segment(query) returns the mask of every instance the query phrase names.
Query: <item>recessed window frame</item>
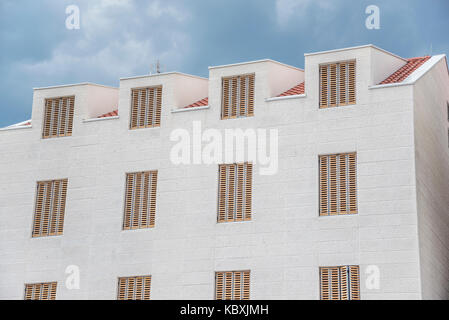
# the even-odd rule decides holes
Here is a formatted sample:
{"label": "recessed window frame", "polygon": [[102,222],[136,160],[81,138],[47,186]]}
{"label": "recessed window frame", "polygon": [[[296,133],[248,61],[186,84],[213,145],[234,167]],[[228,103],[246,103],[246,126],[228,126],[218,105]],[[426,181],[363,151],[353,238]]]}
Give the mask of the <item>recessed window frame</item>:
{"label": "recessed window frame", "polygon": [[[242,74],[222,77],[221,82],[221,120],[225,120],[250,117],[254,116],[255,102],[255,73]],[[238,91],[235,94],[234,91]]]}

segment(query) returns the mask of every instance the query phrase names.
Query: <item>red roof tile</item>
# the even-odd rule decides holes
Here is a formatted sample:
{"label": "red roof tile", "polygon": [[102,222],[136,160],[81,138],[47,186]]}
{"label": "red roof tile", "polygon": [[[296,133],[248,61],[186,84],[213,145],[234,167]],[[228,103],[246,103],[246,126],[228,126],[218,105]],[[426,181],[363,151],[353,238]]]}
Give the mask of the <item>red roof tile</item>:
{"label": "red roof tile", "polygon": [[202,99],[198,101],[196,101],[196,102],[184,107],[185,108],[189,108],[201,106],[207,106],[208,104],[208,97]]}
{"label": "red roof tile", "polygon": [[305,82],[303,82],[293,87],[277,96],[278,97],[295,95],[304,94],[305,92]]}
{"label": "red roof tile", "polygon": [[98,116],[97,118],[102,118],[116,116],[118,115],[118,110],[114,110],[114,111]]}
{"label": "red roof tile", "polygon": [[418,57],[412,58],[407,59],[407,63],[392,74],[387,78],[380,83],[381,84],[385,84],[402,82],[404,80],[411,74],[416,70],[430,58],[430,56],[426,56],[422,57]]}

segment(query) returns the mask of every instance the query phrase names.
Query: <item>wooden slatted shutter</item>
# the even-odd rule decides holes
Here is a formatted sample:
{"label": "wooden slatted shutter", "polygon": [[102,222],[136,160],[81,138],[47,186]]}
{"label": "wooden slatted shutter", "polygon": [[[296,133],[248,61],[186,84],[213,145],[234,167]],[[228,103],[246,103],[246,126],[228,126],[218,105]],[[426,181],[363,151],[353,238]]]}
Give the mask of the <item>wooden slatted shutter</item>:
{"label": "wooden slatted shutter", "polygon": [[319,108],[324,108],[349,105],[356,103],[355,78],[355,61],[351,61],[347,62],[342,62],[323,65],[320,65],[319,70],[319,89],[320,93],[319,104]]}
{"label": "wooden slatted shutter", "polygon": [[240,163],[238,164],[223,164],[219,166],[218,208],[217,221],[220,222],[245,221],[251,220],[252,192],[252,163]]}
{"label": "wooden slatted shutter", "polygon": [[337,85],[338,87],[337,80],[337,65],[332,63],[329,67],[329,77],[330,75],[329,82],[329,107],[333,107],[337,106]]}
{"label": "wooden slatted shutter", "polygon": [[147,228],[154,227],[155,225],[156,206],[157,188],[157,171],[145,171],[147,172],[128,173],[126,176],[126,183],[123,228],[125,230]]}
{"label": "wooden slatted shutter", "polygon": [[320,189],[319,193],[320,201],[320,216],[326,215],[349,214],[353,214],[357,213],[356,180],[356,153],[348,153],[344,154],[325,155],[319,157],[319,179]]}
{"label": "wooden slatted shutter", "polygon": [[50,282],[46,283],[25,284],[25,295],[24,299],[27,300],[55,300],[56,296],[57,282]]}
{"label": "wooden slatted shutter", "polygon": [[360,300],[360,281],[359,266],[350,266],[348,267],[349,271],[349,275],[350,283],[349,289],[350,287],[350,299],[353,300]]}
{"label": "wooden slatted shutter", "polygon": [[216,272],[215,276],[216,282],[215,298],[218,300],[249,300],[250,296],[250,271],[227,271],[225,272]]}
{"label": "wooden slatted shutter", "polygon": [[255,74],[249,74],[247,75],[243,75],[228,77],[222,79],[222,109],[221,118],[224,119],[253,116],[254,114],[254,107],[255,101],[254,97],[255,89]]}
{"label": "wooden slatted shutter", "polygon": [[250,221],[252,216],[252,185],[253,167],[252,163],[245,163],[244,167],[245,167],[246,171],[244,176],[245,180],[244,193],[245,200],[244,213],[244,220],[246,221]]}
{"label": "wooden slatted shutter", "polygon": [[349,196],[349,213],[353,214],[357,213],[357,173],[356,154],[352,153],[347,155],[348,161],[348,176],[349,192],[348,190]]}
{"label": "wooden slatted shutter", "polygon": [[155,86],[157,87],[137,88],[131,90],[131,101],[130,124],[130,129],[148,128],[160,126],[161,120],[162,94],[162,86]]}
{"label": "wooden slatted shutter", "polygon": [[225,165],[220,165],[219,168],[219,178],[218,176],[219,184],[219,188],[218,193],[219,191],[218,200],[218,217],[217,221],[220,222],[225,222],[226,220],[226,209],[227,209],[226,205],[227,183],[226,184],[227,176],[227,166]]}
{"label": "wooden slatted shutter", "polygon": [[36,200],[32,234],[33,237],[61,235],[63,234],[64,217],[65,213],[67,189],[68,179],[63,179],[61,180],[41,181],[37,183]]}
{"label": "wooden slatted shutter", "polygon": [[328,82],[328,66],[326,65],[321,65],[319,69],[320,71],[320,108],[327,108],[328,106],[328,93],[329,95],[328,87],[329,83]]}
{"label": "wooden slatted shutter", "polygon": [[355,70],[355,61],[352,61],[347,64],[348,72],[348,104],[355,104],[356,102],[356,97]]}
{"label": "wooden slatted shutter", "polygon": [[121,277],[118,280],[117,300],[150,300],[151,284],[151,274],[146,276]]}
{"label": "wooden slatted shutter", "polygon": [[45,109],[43,114],[44,116],[43,122],[42,137],[43,139],[58,137],[70,136],[72,135],[74,108],[75,99],[74,95],[69,97],[65,97],[46,99],[44,107]]}
{"label": "wooden slatted shutter", "polygon": [[320,300],[359,300],[360,298],[359,266],[337,266],[335,267],[320,267]]}

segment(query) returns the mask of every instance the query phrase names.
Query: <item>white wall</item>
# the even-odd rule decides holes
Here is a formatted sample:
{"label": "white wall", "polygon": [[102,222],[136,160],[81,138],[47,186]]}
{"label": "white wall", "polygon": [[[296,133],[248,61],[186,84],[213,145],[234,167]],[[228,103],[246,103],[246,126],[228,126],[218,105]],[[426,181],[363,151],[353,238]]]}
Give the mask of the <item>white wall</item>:
{"label": "white wall", "polygon": [[420,248],[420,260],[422,293],[424,299],[449,299],[449,165],[449,139],[448,134],[449,124],[448,117],[449,83],[446,59],[441,59],[432,70],[417,81],[414,91],[414,117],[415,127],[417,196]]}
{"label": "white wall", "polygon": [[[361,299],[421,298],[420,288],[414,156],[413,93],[411,86],[370,90],[370,50],[358,49],[306,57],[307,97],[266,102],[265,98],[270,97],[269,63],[255,63],[210,69],[208,109],[173,114],[175,75],[164,75],[121,80],[119,99],[119,118],[85,123],[77,112],[85,107],[84,93],[77,87],[61,88],[34,94],[33,128],[0,132],[0,299],[23,299],[24,283],[58,281],[57,299],[116,299],[117,277],[147,274],[153,275],[151,293],[152,299],[214,299],[214,271],[251,269],[251,299],[319,299],[318,267],[323,266],[358,264],[361,268]],[[193,120],[201,121],[203,128],[275,128],[279,130],[279,172],[274,176],[260,176],[255,164],[253,186],[253,220],[248,222],[216,224],[218,165],[191,165],[175,166],[169,159],[170,150],[174,143],[169,141],[170,132],[178,128],[191,129]],[[359,214],[350,216],[318,217],[318,158],[319,154],[357,151]],[[126,172],[159,169],[155,229],[122,231],[125,177]],[[64,236],[32,239],[31,233],[35,196],[36,181],[65,177],[69,179]],[[323,110],[318,109],[318,63],[355,58],[357,62],[357,105]],[[252,72],[256,74],[255,117],[220,121],[221,77]],[[41,110],[45,96],[76,94],[73,137],[41,140]],[[161,127],[128,131],[131,87],[163,85],[163,103]],[[66,265],[79,265],[81,272],[81,289],[69,290],[64,286]],[[380,289],[370,289],[365,286],[366,268],[374,264],[380,268]]]}

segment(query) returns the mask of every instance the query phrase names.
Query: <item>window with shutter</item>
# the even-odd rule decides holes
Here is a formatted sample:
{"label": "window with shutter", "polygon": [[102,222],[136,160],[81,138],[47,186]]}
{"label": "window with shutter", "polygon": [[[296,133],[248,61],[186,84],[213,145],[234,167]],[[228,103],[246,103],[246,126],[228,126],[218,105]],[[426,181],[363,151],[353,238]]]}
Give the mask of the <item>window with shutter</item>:
{"label": "window with shutter", "polygon": [[128,173],[126,176],[126,183],[124,217],[123,229],[125,230],[147,228],[154,227],[155,223],[156,205],[157,179],[158,171],[144,171],[146,172]]}
{"label": "window with shutter", "polygon": [[71,136],[72,134],[74,107],[75,99],[74,95],[69,97],[65,97],[46,99],[45,104],[43,127],[42,136],[44,139],[58,137]]}
{"label": "window with shutter", "polygon": [[37,191],[35,209],[32,237],[63,235],[63,229],[68,180],[66,179],[59,180],[43,181],[37,183]]}
{"label": "window with shutter", "polygon": [[319,100],[320,108],[324,108],[349,105],[356,103],[355,82],[355,61],[348,61],[350,62],[331,63],[333,64],[320,65],[319,69],[320,75],[319,74],[320,82],[320,96]]}
{"label": "window with shutter", "polygon": [[219,184],[218,207],[218,213],[217,222],[247,221],[251,220],[252,188],[252,163],[240,163],[236,164],[223,164],[219,166]]}
{"label": "window with shutter", "polygon": [[244,75],[222,78],[222,119],[228,119],[242,117],[254,116],[254,100],[255,78],[255,74],[247,74],[249,75]]}
{"label": "window with shutter", "polygon": [[118,287],[117,300],[150,300],[151,280],[151,275],[147,275],[145,276],[121,277],[118,280]]}
{"label": "window with shutter", "polygon": [[359,266],[337,266],[333,267],[320,267],[320,300],[360,300],[360,285]]}
{"label": "window with shutter", "polygon": [[319,173],[320,195],[320,216],[346,214],[357,214],[356,183],[356,153],[346,153],[342,154],[324,155],[319,157]]}
{"label": "window with shutter", "polygon": [[56,296],[57,282],[49,282],[45,283],[25,284],[25,300],[55,300]]}
{"label": "window with shutter", "polygon": [[216,300],[249,300],[250,294],[250,271],[236,271],[216,272]]}
{"label": "window with shutter", "polygon": [[162,86],[158,86],[156,87],[140,88],[136,89],[132,89],[131,105],[130,122],[130,129],[134,129],[155,127],[159,127],[161,122],[162,89]]}

